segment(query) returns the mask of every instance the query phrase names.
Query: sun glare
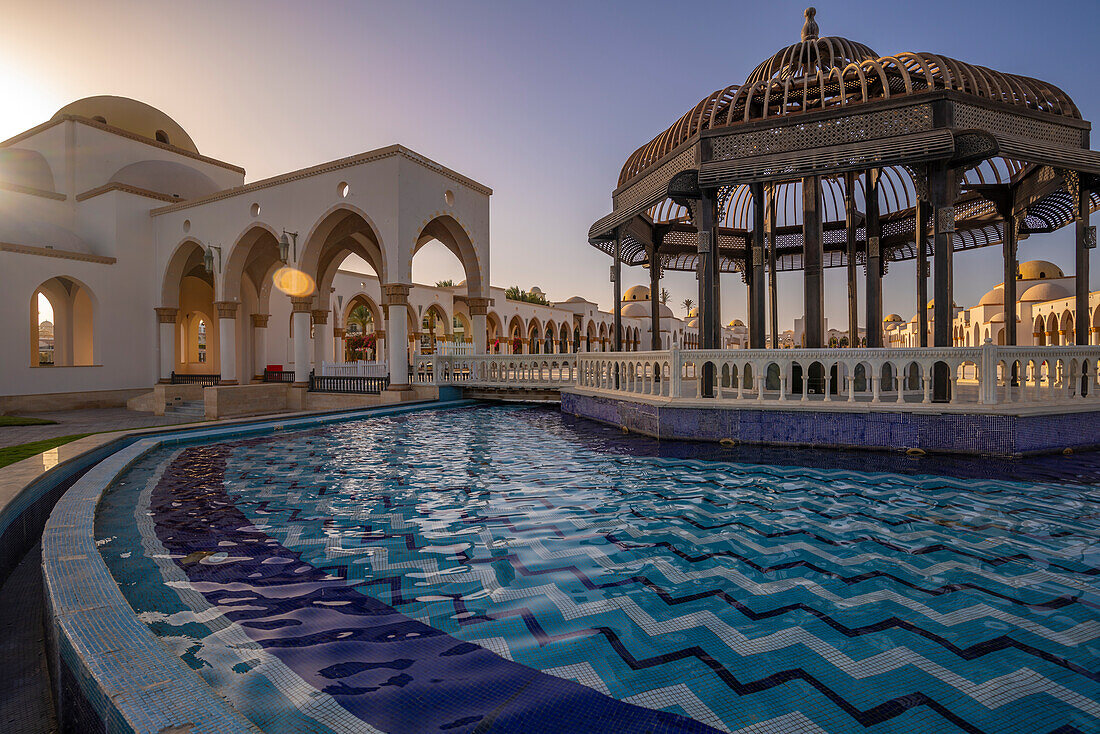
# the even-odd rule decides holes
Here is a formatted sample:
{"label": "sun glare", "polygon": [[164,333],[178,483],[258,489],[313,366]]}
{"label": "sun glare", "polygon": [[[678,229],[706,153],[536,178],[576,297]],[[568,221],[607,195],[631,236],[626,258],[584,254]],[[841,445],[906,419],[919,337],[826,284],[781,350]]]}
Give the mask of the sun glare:
{"label": "sun glare", "polygon": [[273,284],[280,291],[292,297],[304,297],[312,294],[315,289],[315,283],[311,276],[290,266],[286,266],[276,271],[273,276]]}
{"label": "sun glare", "polygon": [[45,295],[39,292],[38,297],[38,320],[39,324],[45,321],[53,322],[54,315],[51,303]]}

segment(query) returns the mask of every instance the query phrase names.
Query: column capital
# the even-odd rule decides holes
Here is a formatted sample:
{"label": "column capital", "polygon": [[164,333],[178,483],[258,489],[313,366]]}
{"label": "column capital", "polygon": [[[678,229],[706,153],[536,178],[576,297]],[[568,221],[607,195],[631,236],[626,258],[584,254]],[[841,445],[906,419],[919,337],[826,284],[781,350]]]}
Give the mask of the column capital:
{"label": "column capital", "polygon": [[335,338],[344,338],[346,335],[346,329],[338,327],[333,327],[333,334]]}
{"label": "column capital", "polygon": [[236,301],[217,301],[213,303],[219,319],[236,319],[241,303]]}
{"label": "column capital", "polygon": [[372,333],[374,333],[376,340],[384,340],[386,335],[386,331],[377,329]]}
{"label": "column capital", "polygon": [[179,308],[170,307],[156,307],[155,310],[158,319],[158,323],[176,323],[177,321]]}
{"label": "column capital", "polygon": [[295,313],[312,313],[312,309],[313,299],[310,295],[305,297],[291,297],[292,311]]}
{"label": "column capital", "polygon": [[313,309],[312,312],[313,324],[327,324],[329,312],[326,310]]}
{"label": "column capital", "polygon": [[252,326],[256,328],[267,328],[270,317],[270,314],[253,313],[250,317]]}
{"label": "column capital", "polygon": [[484,297],[472,297],[467,299],[467,305],[471,316],[483,315],[487,315],[489,306],[493,304],[493,299]]}
{"label": "column capital", "polygon": [[383,298],[383,303],[387,305],[408,306],[408,296],[411,290],[411,285],[399,283],[382,284]]}

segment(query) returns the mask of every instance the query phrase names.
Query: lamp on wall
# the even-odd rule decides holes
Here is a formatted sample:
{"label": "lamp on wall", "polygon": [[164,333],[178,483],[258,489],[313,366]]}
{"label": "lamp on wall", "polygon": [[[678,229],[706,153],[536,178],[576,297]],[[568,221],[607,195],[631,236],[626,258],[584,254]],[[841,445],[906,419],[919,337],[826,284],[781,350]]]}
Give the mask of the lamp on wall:
{"label": "lamp on wall", "polygon": [[217,250],[218,256],[218,271],[221,272],[222,268],[222,248],[219,246],[215,246],[211,245],[206,248],[203,258],[205,268],[208,273],[214,273],[214,250]]}
{"label": "lamp on wall", "polygon": [[278,243],[280,259],[285,263],[289,262],[288,258],[291,254],[291,244],[290,237],[293,237],[293,259],[297,261],[296,247],[298,232],[289,232],[284,229]]}

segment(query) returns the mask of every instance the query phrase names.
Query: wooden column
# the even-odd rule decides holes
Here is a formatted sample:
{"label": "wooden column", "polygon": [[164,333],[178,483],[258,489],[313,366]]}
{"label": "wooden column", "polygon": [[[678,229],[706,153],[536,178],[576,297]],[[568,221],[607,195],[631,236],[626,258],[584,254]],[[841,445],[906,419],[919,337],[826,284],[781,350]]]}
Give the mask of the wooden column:
{"label": "wooden column", "polygon": [[765,229],[768,252],[768,268],[770,311],[770,329],[772,336],[771,343],[772,349],[777,349],[779,344],[778,323],[777,276],[776,268],[777,262],[776,219],[775,184],[768,184],[765,218]]}
{"label": "wooden column", "polygon": [[846,210],[847,259],[848,310],[849,342],[850,346],[858,346],[858,298],[856,256],[857,250],[856,211],[855,195],[856,177],[854,172],[850,172],[845,175],[845,182],[846,196],[845,200]]}
{"label": "wooden column", "polygon": [[[699,316],[698,320],[700,340],[699,347],[703,349],[719,349],[719,329],[715,327],[720,324],[720,319],[717,282],[718,242],[718,211],[717,190],[711,189],[703,192],[698,204],[698,232]],[[705,397],[713,397],[714,371],[713,365],[708,363],[702,370],[700,382],[700,396]]]}
{"label": "wooden column", "polygon": [[[952,270],[954,217],[952,171],[942,164],[929,165],[929,192],[933,218],[932,219],[934,255],[933,274],[934,305],[933,314],[933,347],[952,347],[953,305]],[[951,386],[950,371],[944,363],[937,363],[933,371],[933,401],[938,402],[949,402],[951,398],[950,390]]]}
{"label": "wooden column", "polygon": [[614,299],[614,328],[613,345],[616,352],[622,351],[622,328],[621,305],[622,300],[621,285],[621,235],[618,235],[615,240],[614,251],[614,263],[612,269],[612,275]]}
{"label": "wooden column", "polygon": [[1089,300],[1089,260],[1090,246],[1095,243],[1090,242],[1090,193],[1078,175],[1078,204],[1076,216],[1076,253],[1075,294],[1075,344],[1080,345],[1088,345],[1090,324],[1088,304]]}
{"label": "wooden column", "polygon": [[865,193],[866,221],[865,225],[867,248],[865,275],[866,283],[865,287],[866,311],[865,317],[866,327],[866,343],[868,348],[882,348],[882,266],[880,245],[881,235],[878,194],[881,171],[877,169],[869,169],[865,175],[866,182]]}
{"label": "wooden column", "polygon": [[660,290],[661,268],[659,254],[659,244],[656,239],[659,235],[655,233],[655,243],[649,252],[650,284],[651,333],[650,348],[654,351],[658,351],[662,348],[660,332]]}
{"label": "wooden column", "polygon": [[1017,294],[1016,284],[1017,262],[1017,230],[1016,221],[1012,214],[1011,201],[1004,216],[1002,244],[1003,264],[1003,291],[1005,326],[1005,345],[1013,346],[1017,345]]}
{"label": "wooden column", "polygon": [[926,348],[928,344],[928,320],[927,313],[928,291],[927,287],[928,271],[928,228],[930,209],[929,202],[925,199],[920,199],[916,205],[915,237],[917,249],[917,282],[916,280],[918,325],[920,332],[918,346]]}
{"label": "wooden column", "polygon": [[753,201],[753,220],[754,224],[750,251],[746,259],[746,279],[748,286],[749,308],[749,346],[753,349],[761,349],[765,347],[765,334],[766,328],[764,248],[766,219],[765,214],[766,205],[764,187],[762,183],[753,183],[750,188]]}
{"label": "wooden column", "polygon": [[805,348],[820,348],[824,346],[823,290],[823,235],[821,213],[821,194],[820,179],[816,176],[803,178],[803,220],[804,316]]}

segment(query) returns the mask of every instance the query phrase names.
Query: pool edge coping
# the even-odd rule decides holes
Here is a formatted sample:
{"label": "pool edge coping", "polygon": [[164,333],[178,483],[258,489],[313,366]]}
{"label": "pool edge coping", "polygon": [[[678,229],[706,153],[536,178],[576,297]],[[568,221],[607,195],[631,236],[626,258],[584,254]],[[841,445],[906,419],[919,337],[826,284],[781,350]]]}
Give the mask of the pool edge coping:
{"label": "pool edge coping", "polygon": [[[109,732],[120,724],[127,731],[156,733],[168,727],[191,725],[191,732],[255,733],[261,731],[175,654],[137,616],[119,588],[98,549],[94,534],[96,510],[105,491],[135,462],[156,448],[302,429],[351,420],[429,410],[457,408],[478,404],[476,400],[455,400],[384,406],[331,413],[268,417],[262,420],[163,431],[144,437],[130,433],[113,439],[130,442],[96,461],[76,483],[57,500],[42,531],[42,568],[47,615],[47,637],[55,643],[50,655],[51,669],[57,671],[62,657],[69,663],[74,676],[95,688],[83,691]],[[112,440],[74,456],[67,463],[111,444]],[[59,675],[51,682],[56,692],[60,686]],[[36,484],[49,470],[26,485]],[[63,703],[57,695],[55,705],[60,709]]]}

